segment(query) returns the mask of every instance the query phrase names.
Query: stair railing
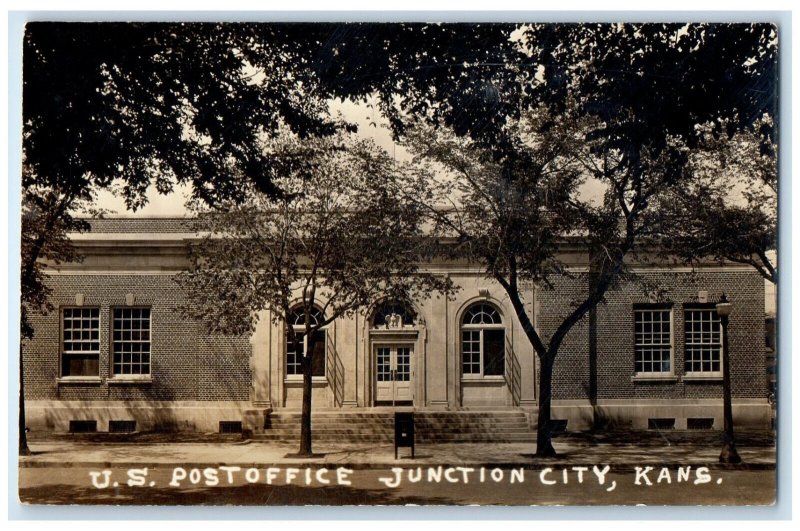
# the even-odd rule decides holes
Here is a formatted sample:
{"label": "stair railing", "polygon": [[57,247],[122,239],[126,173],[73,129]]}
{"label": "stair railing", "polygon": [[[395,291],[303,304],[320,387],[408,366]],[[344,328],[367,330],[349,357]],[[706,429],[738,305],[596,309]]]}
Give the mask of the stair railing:
{"label": "stair railing", "polygon": [[344,368],[335,346],[333,339],[330,334],[327,335],[326,362],[326,375],[329,386],[333,395],[335,407],[341,407],[343,402],[344,386]]}
{"label": "stair railing", "polygon": [[521,399],[521,368],[518,359],[511,343],[511,341],[506,335],[505,342],[505,372],[504,377],[509,390],[513,406],[519,406]]}

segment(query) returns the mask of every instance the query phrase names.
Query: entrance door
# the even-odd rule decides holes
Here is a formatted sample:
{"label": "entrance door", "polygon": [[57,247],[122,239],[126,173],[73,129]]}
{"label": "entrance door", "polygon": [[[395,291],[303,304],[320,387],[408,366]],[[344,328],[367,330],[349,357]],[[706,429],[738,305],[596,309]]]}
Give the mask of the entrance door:
{"label": "entrance door", "polygon": [[409,402],[413,401],[411,362],[413,351],[412,345],[383,345],[374,347],[376,364],[376,387],[375,402]]}

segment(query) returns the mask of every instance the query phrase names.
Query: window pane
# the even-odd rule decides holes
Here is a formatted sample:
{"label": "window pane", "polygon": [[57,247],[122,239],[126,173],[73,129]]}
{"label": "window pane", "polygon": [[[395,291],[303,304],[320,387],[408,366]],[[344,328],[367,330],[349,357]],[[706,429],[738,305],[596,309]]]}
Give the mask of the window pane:
{"label": "window pane", "polygon": [[462,374],[483,375],[495,376],[504,374],[504,332],[500,326],[503,322],[499,311],[492,305],[485,303],[478,303],[471,306],[464,314],[462,320],[462,336],[461,340]]}
{"label": "window pane", "polygon": [[480,374],[480,331],[476,330],[464,330],[462,333],[462,369],[464,374]]}
{"label": "window pane", "polygon": [[62,376],[99,376],[99,356],[96,354],[65,354],[62,358]]}
{"label": "window pane", "polygon": [[314,338],[315,340],[313,348],[312,371],[312,376],[325,376],[326,356],[326,335],[324,330],[321,330],[314,333]]}
{"label": "window pane", "polygon": [[151,310],[147,308],[114,308],[114,328],[112,332],[113,344],[113,374],[134,375],[150,375],[150,324]]}
{"label": "window pane", "polygon": [[634,309],[635,331],[635,357],[634,364],[636,373],[657,372],[671,372],[671,312],[667,310],[652,310]]}
{"label": "window pane", "polygon": [[391,381],[391,366],[390,349],[386,347],[381,347],[376,349],[377,381],[382,382],[387,381]]}
{"label": "window pane", "polygon": [[721,325],[716,311],[712,309],[700,309],[696,310],[686,310],[685,315],[685,372],[720,372],[721,343]]}
{"label": "window pane", "polygon": [[497,310],[490,305],[481,303],[470,307],[465,313],[463,319],[463,324],[471,325],[488,324],[501,324],[502,320]]}
{"label": "window pane", "polygon": [[397,360],[397,381],[410,381],[410,374],[411,370],[410,363],[410,347],[398,347],[396,352]]}
{"label": "window pane", "polygon": [[[290,318],[289,322],[294,326],[305,326],[305,313],[302,307],[294,310]],[[319,323],[324,321],[324,317],[318,308],[313,308],[310,313],[310,320],[312,325],[315,325]]]}
{"label": "window pane", "polygon": [[[287,344],[286,363],[287,375],[295,375],[302,374],[300,359],[300,351],[294,343],[290,342],[289,337],[287,332]],[[298,343],[302,344],[302,334],[297,334],[297,339]]]}
{"label": "window pane", "polygon": [[62,314],[62,326],[63,330],[61,372],[61,376],[99,376],[99,355],[100,347],[99,336],[100,308],[64,308]]}
{"label": "window pane", "polygon": [[484,356],[483,363],[484,375],[503,375],[505,368],[504,330],[491,329],[483,330],[484,338]]}

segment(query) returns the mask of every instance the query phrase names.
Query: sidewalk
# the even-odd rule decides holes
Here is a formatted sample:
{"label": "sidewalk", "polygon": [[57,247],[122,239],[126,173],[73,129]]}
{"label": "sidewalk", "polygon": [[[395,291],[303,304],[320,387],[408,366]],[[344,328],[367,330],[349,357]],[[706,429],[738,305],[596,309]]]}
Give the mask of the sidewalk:
{"label": "sidewalk", "polygon": [[259,441],[169,442],[104,442],[59,438],[32,440],[29,445],[34,455],[19,458],[20,467],[137,467],[166,465],[170,466],[197,467],[226,465],[248,467],[315,465],[333,467],[341,466],[360,469],[426,465],[462,466],[466,465],[521,466],[570,466],[604,464],[626,467],[653,465],[664,466],[707,466],[711,468],[752,469],[774,469],[776,456],[774,444],[763,437],[743,437],[736,446],[743,461],[741,465],[719,465],[718,458],[721,447],[716,441],[718,435],[685,439],[672,434],[655,438],[631,434],[626,437],[571,434],[554,438],[554,446],[560,457],[553,459],[542,459],[534,457],[535,445],[531,443],[445,443],[416,445],[415,459],[408,448],[399,448],[399,459],[395,460],[393,444],[368,444],[318,443],[314,445],[315,458],[290,457],[298,449],[297,444],[279,444]]}

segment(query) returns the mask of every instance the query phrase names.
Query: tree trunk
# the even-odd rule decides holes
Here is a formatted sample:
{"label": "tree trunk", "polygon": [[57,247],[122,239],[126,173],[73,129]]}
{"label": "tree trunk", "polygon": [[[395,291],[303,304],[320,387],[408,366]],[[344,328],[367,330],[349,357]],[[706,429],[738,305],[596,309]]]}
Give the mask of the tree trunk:
{"label": "tree trunk", "polygon": [[309,456],[313,455],[312,446],[311,408],[312,394],[312,386],[313,378],[312,373],[313,367],[312,358],[314,354],[314,349],[313,334],[308,336],[306,350],[301,358],[303,374],[303,387],[301,417],[300,448],[298,454],[299,456]]}
{"label": "tree trunk", "polygon": [[[22,269],[20,279],[23,293],[25,293],[24,287],[31,283],[36,263],[45,245],[47,237],[54,228],[57,221],[68,209],[72,199],[65,198],[50,209],[43,229],[39,233],[31,251],[27,258],[27,263],[21,264]],[[23,321],[20,325],[19,376],[20,381],[19,402],[19,434],[18,449],[19,455],[31,455],[27,440],[27,429],[25,415],[24,388],[24,366],[22,345],[23,329],[27,322],[24,311],[21,303],[21,317]]]}
{"label": "tree trunk", "polygon": [[19,372],[19,383],[20,387],[19,394],[19,442],[18,451],[20,456],[32,455],[28,446],[27,439],[24,399],[24,387],[23,356],[22,343],[20,343],[19,355],[20,359]]}
{"label": "tree trunk", "polygon": [[552,376],[555,356],[549,352],[544,356],[540,356],[541,365],[539,374],[540,378],[539,385],[539,390],[540,394],[539,399],[537,429],[537,438],[536,457],[556,457],[557,453],[552,445],[552,429],[551,414],[552,392]]}

